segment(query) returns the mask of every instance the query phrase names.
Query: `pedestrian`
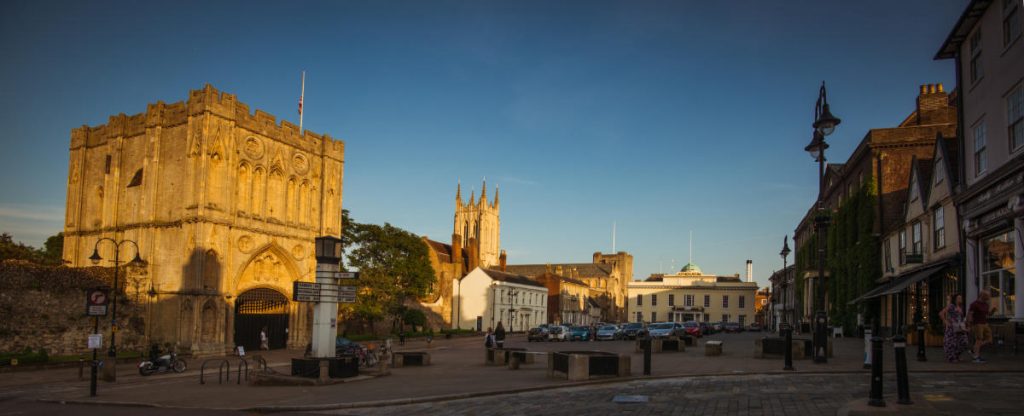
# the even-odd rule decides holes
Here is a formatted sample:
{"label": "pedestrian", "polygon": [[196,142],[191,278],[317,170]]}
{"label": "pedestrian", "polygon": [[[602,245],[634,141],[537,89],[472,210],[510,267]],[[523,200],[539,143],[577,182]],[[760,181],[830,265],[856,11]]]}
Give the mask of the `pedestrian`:
{"label": "pedestrian", "polygon": [[489,349],[494,347],[495,343],[494,336],[490,327],[488,327],[485,337],[485,348]]}
{"label": "pedestrian", "polygon": [[966,323],[963,312],[963,299],[961,294],[954,293],[950,295],[948,305],[940,312],[940,316],[944,325],[944,331],[943,348],[948,362],[955,363],[960,361],[960,356],[967,347],[967,330]]}
{"label": "pedestrian", "polygon": [[499,321],[496,328],[494,332],[495,345],[500,349],[503,348],[506,332],[501,321]]}
{"label": "pedestrian", "polygon": [[261,330],[259,335],[260,339],[260,349],[263,350],[269,350],[269,341],[267,333],[267,327],[263,327]]}
{"label": "pedestrian", "polygon": [[399,345],[404,347],[406,335],[404,329],[401,329],[399,333]]}
{"label": "pedestrian", "polygon": [[987,290],[981,292],[976,300],[972,302],[968,309],[967,320],[970,331],[975,341],[972,349],[973,363],[983,363],[987,362],[981,356],[981,350],[984,346],[992,343],[993,339],[993,335],[987,320],[995,310],[990,304],[990,295]]}

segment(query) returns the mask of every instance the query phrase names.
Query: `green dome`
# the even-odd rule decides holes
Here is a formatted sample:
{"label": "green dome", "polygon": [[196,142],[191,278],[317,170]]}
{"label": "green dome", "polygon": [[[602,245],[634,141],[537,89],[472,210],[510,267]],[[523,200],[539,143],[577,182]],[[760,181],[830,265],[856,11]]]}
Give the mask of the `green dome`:
{"label": "green dome", "polygon": [[702,274],[702,272],[700,268],[696,265],[691,262],[689,263],[688,263],[681,269],[681,273],[687,273]]}

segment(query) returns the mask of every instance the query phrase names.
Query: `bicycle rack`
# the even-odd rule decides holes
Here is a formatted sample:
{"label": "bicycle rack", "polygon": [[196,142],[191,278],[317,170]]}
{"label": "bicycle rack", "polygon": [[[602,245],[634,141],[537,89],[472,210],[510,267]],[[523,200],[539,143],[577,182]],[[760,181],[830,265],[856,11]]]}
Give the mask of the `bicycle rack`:
{"label": "bicycle rack", "polygon": [[236,384],[241,384],[242,379],[243,375],[243,364],[245,369],[244,375],[245,373],[245,380],[248,381],[249,377],[249,371],[248,362],[244,358],[240,358],[237,371],[238,373],[236,377]]}
{"label": "bicycle rack", "polygon": [[261,370],[266,373],[269,369],[266,360],[260,355],[254,355],[250,357],[254,363],[254,370]]}
{"label": "bicycle rack", "polygon": [[[203,362],[200,373],[200,384],[205,384],[204,376],[206,367],[208,363],[214,362],[218,362],[218,384],[222,384],[226,376],[227,381],[230,381],[230,363],[225,359],[211,359]],[[225,373],[225,365],[227,370]]]}

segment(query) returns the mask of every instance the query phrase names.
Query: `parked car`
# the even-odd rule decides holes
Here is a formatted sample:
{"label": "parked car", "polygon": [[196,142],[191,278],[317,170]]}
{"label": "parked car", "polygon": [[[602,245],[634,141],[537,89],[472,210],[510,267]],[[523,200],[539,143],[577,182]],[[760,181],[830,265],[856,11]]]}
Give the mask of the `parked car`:
{"label": "parked car", "polygon": [[713,322],[715,323],[711,323],[711,325],[713,333],[717,333],[723,331],[723,322]]}
{"label": "parked car", "polygon": [[605,325],[598,328],[596,335],[596,340],[600,341],[603,340],[616,340],[622,338],[622,329],[615,325]]}
{"label": "parked car", "polygon": [[623,328],[623,339],[635,339],[644,337],[646,334],[646,332],[644,324],[639,322],[635,322],[631,323],[627,323]]}
{"label": "parked car", "polygon": [[568,327],[561,325],[554,325],[548,327],[548,341],[564,341],[568,340],[569,333],[570,331]]}
{"label": "parked car", "polygon": [[699,322],[699,323],[701,330],[701,334],[704,335],[710,335],[714,333],[714,331],[710,323],[706,322]]}
{"label": "parked car", "polygon": [[733,322],[728,322],[723,324],[723,331],[727,333],[738,333],[743,331],[743,327],[739,323]]}
{"label": "parked car", "polygon": [[695,321],[689,321],[682,323],[685,333],[686,334],[696,338],[702,337],[703,333],[701,326],[701,324]]}
{"label": "parked car", "polygon": [[541,326],[532,328],[528,331],[527,336],[528,342],[539,341],[546,341],[548,338],[548,328],[545,326]]}
{"label": "parked car", "polygon": [[672,336],[681,336],[685,332],[682,324],[675,322],[662,322],[650,324],[646,329],[652,338],[664,338]]}
{"label": "parked car", "polygon": [[591,337],[591,329],[587,326],[575,326],[570,329],[569,338],[570,341],[580,340],[581,341],[589,341]]}
{"label": "parked car", "polygon": [[763,329],[762,328],[760,324],[755,322],[751,324],[747,327],[747,331],[755,332],[759,332]]}

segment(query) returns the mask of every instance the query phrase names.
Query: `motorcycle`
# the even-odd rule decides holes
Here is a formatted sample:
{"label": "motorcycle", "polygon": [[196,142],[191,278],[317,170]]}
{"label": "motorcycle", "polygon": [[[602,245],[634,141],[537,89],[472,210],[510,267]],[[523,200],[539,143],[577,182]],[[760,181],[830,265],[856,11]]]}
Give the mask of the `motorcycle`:
{"label": "motorcycle", "polygon": [[157,373],[162,373],[172,371],[176,373],[181,373],[185,371],[187,367],[187,365],[184,360],[177,358],[176,353],[172,352],[164,355],[155,360],[147,360],[143,361],[138,365],[139,373],[143,376],[148,376]]}

